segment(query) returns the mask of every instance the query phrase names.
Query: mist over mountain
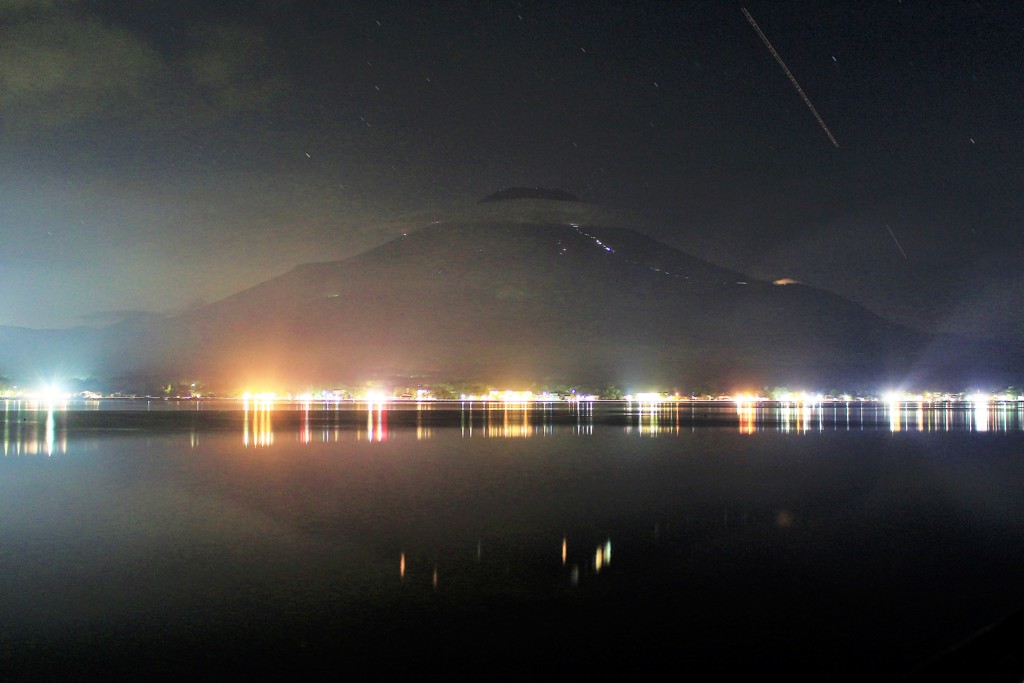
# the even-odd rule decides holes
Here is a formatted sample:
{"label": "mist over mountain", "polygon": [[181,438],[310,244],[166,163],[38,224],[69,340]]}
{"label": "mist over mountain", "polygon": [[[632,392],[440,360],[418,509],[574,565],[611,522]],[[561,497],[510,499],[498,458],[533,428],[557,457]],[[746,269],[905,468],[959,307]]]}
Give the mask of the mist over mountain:
{"label": "mist over mountain", "polygon": [[550,386],[567,383],[594,386],[753,389],[768,385],[857,388],[893,384],[1008,382],[1019,357],[988,342],[933,336],[897,325],[833,294],[797,284],[779,285],[753,279],[675,250],[627,226],[628,218],[579,201],[567,192],[513,189],[449,214],[415,217],[402,237],[342,261],[306,264],[217,302],[172,318],[125,320],[78,344],[96,374],[129,384],[143,378],[195,379],[224,388],[326,386],[380,380],[409,383],[476,382],[502,386]]}

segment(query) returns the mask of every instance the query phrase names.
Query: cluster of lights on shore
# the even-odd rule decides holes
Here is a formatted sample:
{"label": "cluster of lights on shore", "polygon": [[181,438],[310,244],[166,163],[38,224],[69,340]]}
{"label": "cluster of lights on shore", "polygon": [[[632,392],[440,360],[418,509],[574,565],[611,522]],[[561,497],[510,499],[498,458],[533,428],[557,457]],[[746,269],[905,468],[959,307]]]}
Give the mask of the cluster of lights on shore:
{"label": "cluster of lights on shore", "polygon": [[[877,398],[830,397],[818,394],[793,394],[769,398],[747,394],[712,399],[675,396],[657,392],[642,392],[619,401],[610,401],[608,410],[628,417],[621,428],[644,437],[680,433],[700,423],[735,426],[743,435],[768,430],[799,433],[832,429],[888,428],[892,433],[944,431],[1000,432],[1024,430],[1024,397],[1004,394],[914,394],[894,391]],[[357,397],[292,396],[263,392],[243,396],[242,441],[245,447],[266,447],[275,445],[275,411],[284,411],[284,435],[293,427],[299,443],[339,441],[347,434],[358,441],[383,442],[407,434],[419,440],[433,438],[436,423],[423,420],[432,413],[433,400],[392,398],[379,391]],[[594,435],[596,397],[497,391],[453,401],[437,401],[438,409],[457,412],[457,422],[445,423],[460,430],[463,438],[520,438],[553,434],[556,428],[573,430],[576,435]],[[5,394],[0,401],[0,452],[3,456],[66,453],[70,436],[63,412],[72,410],[75,404],[98,407],[100,397],[85,399],[53,390],[37,393]],[[161,399],[142,399],[149,411],[151,403],[177,410],[191,402],[179,399],[168,405]],[[194,429],[189,436],[192,448],[198,444]],[[354,415],[366,419],[362,425],[349,419]],[[230,410],[238,406],[236,397],[225,406]],[[399,420],[397,427],[389,424],[397,411]],[[409,418],[415,414],[415,431]]]}
{"label": "cluster of lights on shore", "polygon": [[[898,390],[887,390],[878,394],[862,395],[843,394],[833,395],[805,391],[785,392],[771,396],[746,392],[732,394],[702,395],[647,391],[623,395],[620,400],[648,405],[696,401],[723,401],[746,405],[769,402],[803,404],[844,403],[857,402],[908,403],[1001,402],[1024,401],[1024,394],[1015,391],[992,392],[978,391],[956,392],[917,392]],[[420,388],[414,395],[390,393],[377,389],[371,389],[354,395],[338,390],[325,390],[320,392],[282,393],[271,391],[245,391],[239,395],[219,396],[223,398],[262,402],[317,402],[354,401],[376,404],[398,401],[437,401],[430,389]],[[594,402],[602,400],[598,394],[574,393],[535,392],[528,390],[501,390],[493,389],[481,394],[462,394],[454,400],[514,404],[565,402]],[[92,391],[70,392],[56,384],[44,384],[39,387],[15,387],[0,391],[0,399],[51,402],[79,399],[94,400],[123,396],[106,396]],[[194,390],[186,396],[176,396],[171,398],[201,399],[204,395]]]}
{"label": "cluster of lights on shore", "polygon": [[[782,393],[773,397],[749,393],[706,395],[685,395],[662,392],[641,392],[623,395],[621,399],[610,399],[648,405],[678,403],[697,401],[733,402],[742,405],[761,403],[817,404],[862,402],[901,403],[1009,402],[1024,401],[1024,394],[1016,392],[931,392],[887,391],[877,395],[830,395],[803,391]],[[339,392],[325,391],[319,393],[281,394],[274,392],[243,392],[241,400],[302,402],[347,400],[374,404],[407,401],[439,401],[427,390],[419,390],[415,396],[398,396],[378,390],[373,390],[350,397]],[[595,402],[605,400],[596,394],[534,392],[527,390],[490,390],[483,394],[461,394],[458,399],[451,400],[513,404],[564,402]]]}

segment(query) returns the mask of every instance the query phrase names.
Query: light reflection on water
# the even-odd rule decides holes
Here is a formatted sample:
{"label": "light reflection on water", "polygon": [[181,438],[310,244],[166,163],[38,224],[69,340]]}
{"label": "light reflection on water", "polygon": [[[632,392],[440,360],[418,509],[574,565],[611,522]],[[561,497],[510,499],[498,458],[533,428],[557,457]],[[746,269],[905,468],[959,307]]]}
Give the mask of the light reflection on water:
{"label": "light reflection on water", "polygon": [[3,456],[38,455],[52,456],[55,452],[63,454],[67,452],[67,429],[58,429],[55,417],[55,410],[58,415],[67,407],[60,405],[36,405],[35,402],[23,409],[20,401],[5,401],[3,412]]}
{"label": "light reflection on water", "polygon": [[[593,436],[595,425],[617,426],[625,433],[645,437],[680,434],[707,427],[734,429],[745,435],[773,432],[800,434],[825,431],[954,432],[1015,432],[1024,430],[1024,402],[965,401],[956,403],[866,402],[783,403],[679,402],[647,404],[625,402],[577,403],[426,402],[288,402],[267,400],[223,401],[63,401],[57,402],[7,400],[3,402],[2,455],[50,455],[67,452],[69,435],[67,414],[149,413],[210,415],[240,413],[241,445],[261,449],[275,444],[275,424],[280,424],[281,432],[303,444],[338,442],[352,440],[380,443],[393,438],[423,440],[435,438],[439,430],[457,428],[462,438],[520,439],[569,433],[580,436]],[[201,419],[190,428],[190,447],[197,447],[202,426]]]}

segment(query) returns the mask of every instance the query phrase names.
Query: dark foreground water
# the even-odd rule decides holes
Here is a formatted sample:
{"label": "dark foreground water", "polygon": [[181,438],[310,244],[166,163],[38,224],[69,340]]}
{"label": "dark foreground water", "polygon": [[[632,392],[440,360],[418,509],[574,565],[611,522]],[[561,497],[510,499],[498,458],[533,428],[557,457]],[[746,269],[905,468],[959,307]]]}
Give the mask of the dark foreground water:
{"label": "dark foreground water", "polygon": [[577,410],[563,405],[485,409],[482,405],[368,406],[96,403],[59,408],[7,401],[3,414],[0,488],[0,678],[44,680],[214,676],[305,676],[324,670],[329,678],[470,675],[484,680],[589,676],[623,672],[632,678],[664,674],[683,680],[728,680],[740,675],[825,680],[888,680],[954,674],[964,680],[1021,680],[1023,647],[1016,613],[1024,608],[1024,442],[1020,406],[893,409],[861,405],[792,410],[776,406],[745,415],[730,404],[651,410],[618,403]]}

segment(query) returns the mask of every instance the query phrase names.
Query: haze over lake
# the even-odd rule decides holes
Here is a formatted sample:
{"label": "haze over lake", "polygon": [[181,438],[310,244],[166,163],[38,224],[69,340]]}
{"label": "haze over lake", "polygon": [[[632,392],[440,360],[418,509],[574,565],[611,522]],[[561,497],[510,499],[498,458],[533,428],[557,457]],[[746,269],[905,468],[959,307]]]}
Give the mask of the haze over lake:
{"label": "haze over lake", "polygon": [[1024,559],[1024,512],[1017,485],[1024,473],[1021,404],[918,406],[839,404],[796,409],[770,404],[752,419],[727,402],[641,409],[634,403],[503,405],[444,403],[363,405],[105,401],[57,406],[10,401],[4,403],[0,495],[0,654],[5,670],[22,679],[72,674],[86,677],[313,671],[319,665],[355,674],[464,673],[490,678],[596,672],[609,660],[644,673],[672,670],[715,678],[754,673],[833,679],[894,678],[914,671],[965,638],[1020,609],[1024,601],[1019,569]]}

